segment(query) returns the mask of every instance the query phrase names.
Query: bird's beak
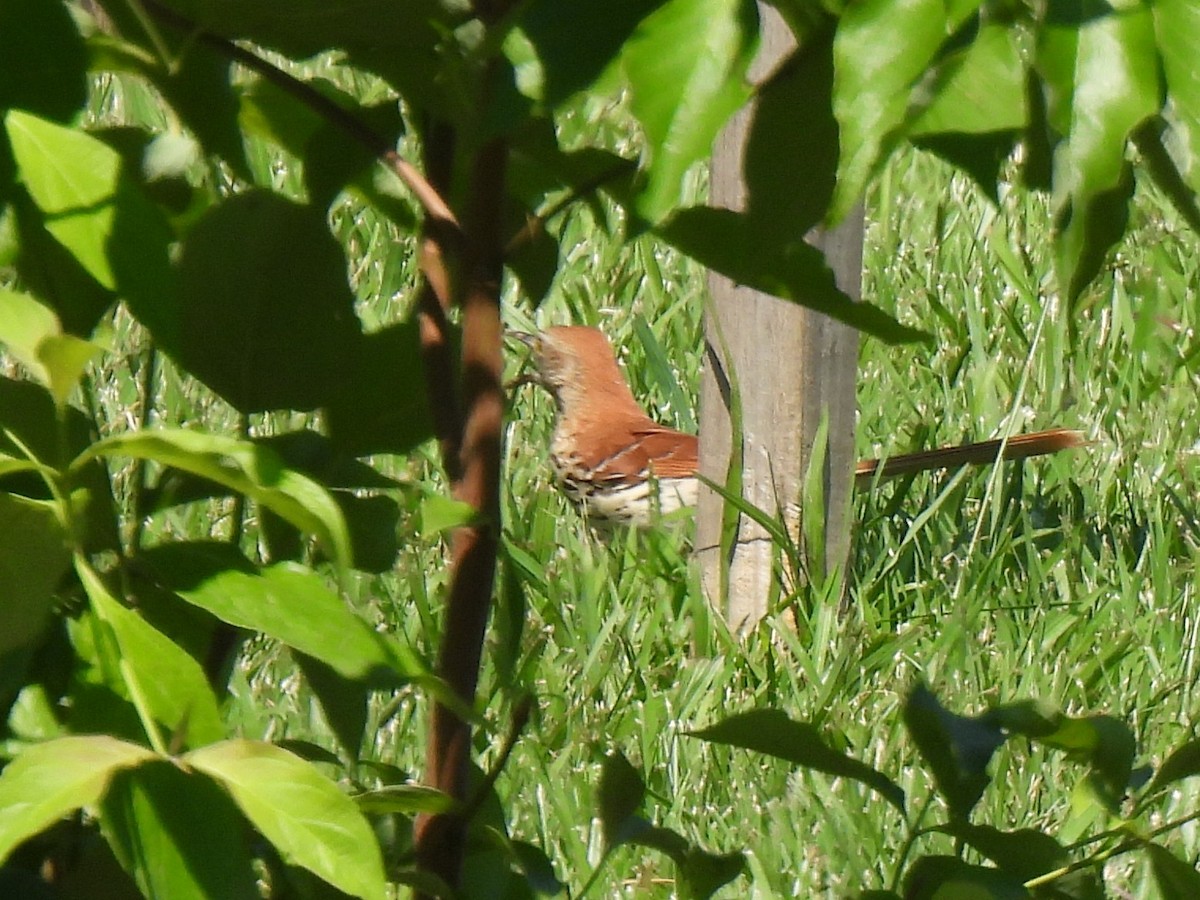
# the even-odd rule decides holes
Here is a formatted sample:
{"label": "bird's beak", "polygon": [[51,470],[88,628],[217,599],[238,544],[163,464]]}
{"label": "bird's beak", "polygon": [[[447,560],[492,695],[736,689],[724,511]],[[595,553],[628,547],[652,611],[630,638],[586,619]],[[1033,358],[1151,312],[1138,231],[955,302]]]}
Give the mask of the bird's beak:
{"label": "bird's beak", "polygon": [[[527,384],[541,384],[541,379],[537,369],[536,356],[540,339],[539,335],[505,328],[505,336],[519,341],[528,347],[533,354],[533,358],[522,361],[519,375],[507,384],[506,388],[511,391]],[[532,371],[523,371],[527,365],[532,367]]]}
{"label": "bird's beak", "polygon": [[521,342],[531,349],[535,349],[538,339],[538,335],[515,330],[507,329],[506,336],[513,338]]}

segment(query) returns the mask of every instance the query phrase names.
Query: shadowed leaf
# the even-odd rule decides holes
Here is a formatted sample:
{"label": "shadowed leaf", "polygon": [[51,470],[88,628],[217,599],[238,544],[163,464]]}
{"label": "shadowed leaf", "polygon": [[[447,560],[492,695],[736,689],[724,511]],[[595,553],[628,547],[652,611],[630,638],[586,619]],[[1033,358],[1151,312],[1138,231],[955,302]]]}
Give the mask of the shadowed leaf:
{"label": "shadowed leaf", "polygon": [[918,683],[910,693],[904,708],[905,725],[933,774],[938,790],[945,799],[953,816],[966,819],[990,780],[986,770],[993,753],[1006,740],[1002,730],[985,718],[970,718],[948,712],[924,684]]}
{"label": "shadowed leaf", "polygon": [[641,807],[645,793],[645,787],[640,775],[620,751],[615,751],[606,757],[602,766],[597,795],[597,804],[602,825],[606,851],[634,838],[648,825],[635,815]]}
{"label": "shadowed leaf", "polygon": [[346,280],[346,263],[340,246],[330,234],[321,209],[299,205],[264,191],[252,191],[236,195],[211,209],[189,233],[184,242],[179,268],[183,339],[178,354],[185,367],[243,413],[283,408],[312,409],[325,403],[343,386],[347,360],[356,357],[362,341],[360,325],[354,311],[354,298]]}
{"label": "shadowed leaf", "polygon": [[904,792],[897,784],[879,771],[832,748],[825,742],[818,728],[809,723],[793,721],[780,710],[757,710],[730,717],[713,726],[690,734],[705,741],[739,747],[770,755],[825,774],[850,778],[871,787],[903,812],[905,807]]}
{"label": "shadowed leaf", "polygon": [[679,211],[672,219],[655,229],[656,234],[685,254],[734,281],[797,303],[889,342],[914,341],[928,338],[925,332],[903,325],[877,307],[865,302],[855,302],[837,288],[833,273],[820,251],[804,242],[801,236],[784,233],[769,234],[746,216],[730,210],[706,207],[691,207]]}
{"label": "shadowed leaf", "polygon": [[1151,842],[1146,846],[1150,859],[1155,881],[1164,900],[1190,900],[1200,895],[1200,873],[1193,866],[1186,863],[1158,844]]}
{"label": "shadowed leaf", "polygon": [[172,763],[162,759],[117,774],[105,796],[101,810],[102,829],[119,860],[147,897],[169,897],[173,900],[201,900],[218,897],[233,900],[251,900],[260,896],[247,845],[247,833],[237,809],[226,794],[210,779],[185,772]]}

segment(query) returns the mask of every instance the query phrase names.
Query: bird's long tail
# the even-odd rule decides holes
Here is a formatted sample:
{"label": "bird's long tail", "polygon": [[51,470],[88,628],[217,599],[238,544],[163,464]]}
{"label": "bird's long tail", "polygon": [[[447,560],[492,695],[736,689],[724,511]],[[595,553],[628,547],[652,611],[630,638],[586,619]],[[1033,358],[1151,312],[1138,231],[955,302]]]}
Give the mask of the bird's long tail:
{"label": "bird's long tail", "polygon": [[870,459],[859,462],[856,468],[856,483],[861,486],[883,477],[891,477],[929,470],[956,468],[966,465],[995,463],[998,459],[1013,460],[1054,453],[1083,445],[1087,442],[1079,431],[1067,429],[1053,429],[1013,436],[1005,442],[993,440],[900,455],[882,459]]}

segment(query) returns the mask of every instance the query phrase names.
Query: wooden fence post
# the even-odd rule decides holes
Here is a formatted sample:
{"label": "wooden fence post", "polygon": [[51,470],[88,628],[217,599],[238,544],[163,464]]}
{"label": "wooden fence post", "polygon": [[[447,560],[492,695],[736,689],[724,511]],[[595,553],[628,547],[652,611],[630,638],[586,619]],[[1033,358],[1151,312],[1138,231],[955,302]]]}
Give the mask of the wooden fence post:
{"label": "wooden fence post", "polygon": [[[855,330],[791,303],[733,283],[714,272],[708,278],[715,305],[705,327],[707,356],[701,383],[700,470],[717,484],[725,483],[731,444],[731,422],[717,367],[734,368],[742,399],[744,438],[744,497],[757,506],[775,514],[779,497],[789,529],[798,535],[801,511],[798,502],[815,439],[823,417],[828,417],[828,445],[824,468],[824,571],[845,567],[848,558],[856,409],[855,390],[858,336]],[[722,560],[719,546],[723,500],[713,492],[702,488],[698,512],[697,551],[705,593],[715,605],[719,601],[722,566],[729,565],[728,595],[723,613],[732,629],[747,630],[766,614],[775,554],[766,531],[743,515],[731,559]],[[742,157],[752,110],[743,109],[717,140],[712,161],[711,205],[745,209]],[[861,208],[834,231],[811,234],[809,240],[824,250],[842,289],[856,299],[860,296],[863,222]],[[760,3],[764,41],[751,75],[760,80],[796,47],[794,37],[773,8]],[[729,359],[724,358],[721,335],[728,347]]]}

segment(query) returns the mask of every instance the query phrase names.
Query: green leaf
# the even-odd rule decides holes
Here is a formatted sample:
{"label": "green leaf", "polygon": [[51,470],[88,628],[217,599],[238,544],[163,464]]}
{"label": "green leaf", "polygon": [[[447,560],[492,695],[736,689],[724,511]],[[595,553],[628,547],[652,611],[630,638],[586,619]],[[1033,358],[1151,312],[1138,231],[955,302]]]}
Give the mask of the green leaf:
{"label": "green leaf", "polygon": [[182,761],[222,783],[251,822],[289,863],[306,868],[333,886],[356,897],[383,900],[387,894],[382,858],[374,833],[351,799],[307,762],[271,744],[242,740],[232,740],[190,752]]}
{"label": "green leaf", "polygon": [[[348,135],[343,129],[327,122],[309,106],[270,82],[258,79],[242,90],[240,120],[247,131],[272,141],[303,161],[305,182],[313,207],[326,207],[340,191],[376,162],[376,155]],[[393,143],[404,129],[398,106],[393,100],[363,109],[351,95],[326,79],[313,79],[309,85],[336,105],[353,114],[387,143]]]}
{"label": "green leaf", "polygon": [[903,897],[907,900],[1022,900],[1031,896],[1021,882],[995,869],[969,864],[953,856],[925,856],[917,859],[905,872]]}
{"label": "green leaf", "polygon": [[950,132],[923,135],[912,139],[912,143],[918,148],[932,152],[969,175],[994,203],[999,203],[999,185],[1001,169],[1011,156],[1019,134],[1013,130],[984,134],[962,134]]}
{"label": "green leaf", "polygon": [[[0,474],[11,473],[5,484],[6,490],[34,499],[52,499],[42,477],[31,474],[36,467],[25,459],[27,450],[39,463],[55,468],[66,468],[65,460],[60,459],[61,452],[73,453],[87,447],[91,436],[91,421],[74,407],[57,407],[48,391],[32,381],[16,381],[0,377]],[[93,462],[73,470],[59,483],[60,491],[71,499],[72,527],[86,550],[92,552],[115,549],[119,543],[113,513],[113,502],[107,472],[101,464]],[[62,428],[66,434],[60,438]]]}
{"label": "green leaf", "polygon": [[747,0],[669,0],[640,24],[625,48],[624,65],[630,84],[631,107],[645,131],[651,162],[644,191],[637,199],[638,212],[652,223],[660,221],[679,203],[684,175],[693,164],[710,156],[712,144],[725,121],[748,100],[750,93],[745,77],[758,44],[758,19],[755,5]]}
{"label": "green leaf", "polygon": [[[67,536],[60,523],[53,502],[33,500],[12,494],[0,493],[0,551],[0,655],[33,642],[40,636],[50,616],[59,582],[70,566],[71,554]],[[4,461],[0,457],[0,473]]]}
{"label": "green leaf", "polygon": [[92,806],[101,798],[113,774],[120,769],[135,766],[154,758],[154,754],[146,748],[104,736],[70,736],[26,747],[0,773],[0,807],[5,813],[0,819],[0,861],[5,860],[18,845],[47,828],[60,818],[84,806]]}
{"label": "green leaf", "polygon": [[658,850],[669,856],[678,865],[682,865],[691,849],[687,840],[671,829],[652,825],[635,816],[630,818],[636,827],[630,830],[631,836],[626,839],[629,843]]}
{"label": "green leaf", "polygon": [[943,132],[981,134],[1022,129],[1027,121],[1024,75],[1017,32],[1010,24],[989,23],[982,26],[970,44],[950,55],[939,65],[933,85],[927,87],[932,93],[931,102],[918,108],[915,117],[908,125],[909,136]]}
{"label": "green leaf", "polygon": [[1030,701],[995,707],[979,719],[1010,733],[1023,735],[1034,741],[1065,751],[1074,758],[1086,762],[1091,767],[1094,784],[1105,804],[1113,811],[1130,786],[1136,749],[1136,739],[1126,724],[1110,716],[1101,715],[1075,718],[1068,717],[1048,705]]}
{"label": "green leaf", "polygon": [[87,98],[86,57],[82,40],[66,4],[42,0],[7,0],[0,8],[0,58],[5,62],[0,68],[0,111],[15,107],[64,122],[71,120],[83,105]]}
{"label": "green leaf", "polygon": [[1154,24],[1148,8],[1139,4],[1116,10],[1105,7],[1077,25],[1069,135],[1055,156],[1056,252],[1060,286],[1069,300],[1075,300],[1100,269],[1108,249],[1121,235],[1133,184],[1126,158],[1126,143],[1136,128],[1159,109],[1158,60],[1154,37]]}
{"label": "green leaf", "polygon": [[222,435],[172,429],[114,435],[93,445],[71,464],[74,471],[95,457],[126,456],[150,460],[198,475],[237,491],[274,512],[298,528],[317,537],[340,570],[351,560],[350,539],[340,509],[326,490],[308,477],[286,467],[277,455],[266,447]]}
{"label": "green leaf", "polygon": [[188,17],[206,30],[230,39],[244,39],[282,53],[294,59],[302,59],[335,49],[354,65],[382,76],[417,108],[438,112],[445,119],[455,112],[454,93],[445,89],[440,76],[459,52],[451,36],[466,17],[464,7],[439,0],[408,0],[400,5],[391,0],[355,0],[349,5],[331,4],[324,0],[259,0],[253,3],[229,3],[224,0],[163,0],[165,5]]}
{"label": "green leaf", "polygon": [[0,341],[35,377],[49,388],[57,403],[64,404],[69,394],[82,375],[84,368],[101,349],[98,345],[64,333],[54,312],[27,294],[0,289]]}
{"label": "green leaf", "polygon": [[103,288],[118,291],[163,347],[172,351],[178,343],[178,319],[174,281],[168,261],[168,251],[173,235],[164,217],[128,179],[121,178],[121,156],[107,144],[79,130],[64,127],[15,110],[6,117],[6,126],[22,181],[44,216],[45,228]]}
{"label": "green leaf", "polygon": [[1155,773],[1153,779],[1147,789],[1147,794],[1152,794],[1177,781],[1200,774],[1200,740],[1192,740],[1173,750]]}
{"label": "green leaf", "polygon": [[55,309],[64,331],[81,336],[90,335],[107,310],[116,302],[116,293],[102,286],[83,266],[45,227],[45,216],[23,189],[17,189],[10,201],[11,219],[15,229],[17,245],[16,268],[24,289]]}
{"label": "green leaf", "polygon": [[843,219],[862,194],[867,182],[894,146],[913,89],[947,40],[980,4],[979,0],[865,0],[848,5],[840,20],[834,45],[833,110],[840,126],[841,154],[836,188],[826,221],[836,223]]}
{"label": "green leaf", "polygon": [[[517,24],[518,29],[535,51],[535,62],[528,64],[534,69],[532,90],[522,85],[529,95],[549,108],[554,108],[577,92],[591,85],[618,58],[618,52],[642,19],[663,4],[663,0],[622,0],[601,4],[585,0],[564,0],[550,3],[533,3],[526,5]],[[513,63],[520,74],[522,68],[514,57]]]}
{"label": "green leaf", "polygon": [[1098,715],[1080,718],[1063,717],[1055,732],[1038,738],[1039,742],[1066,751],[1074,757],[1086,760],[1089,764],[1102,800],[1115,812],[1129,787],[1136,750],[1136,740],[1130,728],[1124,723],[1110,716]]}
{"label": "green leaf", "polygon": [[362,680],[346,677],[318,659],[300,652],[293,652],[293,657],[318,701],[325,721],[350,760],[357,760],[361,750],[368,717],[368,707],[372,688]]}
{"label": "green leaf", "polygon": [[213,207],[186,236],[179,265],[183,336],[177,355],[185,367],[243,413],[283,408],[310,409],[323,404],[340,386],[346,366],[358,353],[362,335],[354,309],[354,298],[346,279],[346,262],[341,249],[328,230],[323,211],[302,206],[265,191],[247,191]]}
{"label": "green leaf", "polygon": [[256,630],[324,663],[345,678],[375,680],[383,684],[394,683],[394,674],[412,678],[426,673],[386,638],[351,610],[316,573],[297,564],[283,563],[258,569],[233,546],[215,542],[175,542],[144,550],[139,557],[156,572],[159,582],[189,602],[236,626]]}
{"label": "green leaf", "polygon": [[420,508],[421,522],[421,533],[429,537],[445,531],[467,525],[476,520],[478,514],[475,508],[469,504],[440,494],[430,494],[422,499]]}
{"label": "green leaf", "polygon": [[558,879],[551,862],[543,849],[528,842],[509,839],[507,843],[514,860],[524,876],[529,887],[541,894],[554,895],[563,891],[568,886]]}
{"label": "green leaf", "polygon": [[121,167],[121,156],[104,143],[78,130],[57,125],[24,112],[13,110],[6,116],[6,125],[16,161],[27,189],[40,208],[47,214],[46,226],[50,233],[74,254],[92,276],[106,288],[115,289],[116,281],[106,249],[114,231],[117,186]]}
{"label": "green leaf", "polygon": [[[95,614],[111,631],[119,657],[122,685],[133,697],[140,697],[150,714],[172,734],[181,733],[186,746],[195,747],[213,742],[224,736],[224,729],[213,692],[199,663],[135,612],[121,604],[109,591],[88,564],[77,561],[76,569],[90,600]],[[106,651],[98,648],[103,657]]]}
{"label": "green leaf", "polygon": [[646,823],[636,816],[645,797],[645,787],[640,775],[619,750],[604,757],[597,794],[597,804],[602,827],[606,852],[635,837],[637,833],[646,827]]}
{"label": "green leaf", "polygon": [[822,220],[833,196],[838,162],[838,125],[833,115],[833,28],[825,27],[780,65],[758,91],[753,117],[747,138],[744,163],[748,214],[768,240],[799,239]]}
{"label": "green leaf", "polygon": [[173,900],[205,900],[218,897],[233,900],[253,900],[260,897],[240,815],[228,796],[210,779],[185,772],[171,762],[160,759],[117,774],[104,797],[100,813],[103,832],[125,870],[130,873],[146,897],[161,897]]}
{"label": "green leaf", "polygon": [[345,491],[334,491],[334,497],[342,511],[349,529],[352,548],[352,567],[357,570],[373,573],[383,573],[391,570],[399,553],[399,546],[397,537],[401,510],[394,498],[383,496],[358,496]]}
{"label": "green leaf", "polygon": [[764,709],[731,716],[708,728],[690,734],[708,742],[740,747],[769,755],[830,775],[850,778],[873,788],[902,812],[905,808],[904,792],[897,784],[877,770],[834,749],[826,743],[817,727],[809,723],[793,721],[783,711]]}
{"label": "green leaf", "polygon": [[928,337],[925,332],[901,324],[877,307],[865,302],[855,302],[837,288],[833,274],[820,251],[805,243],[800,236],[777,234],[770,238],[746,216],[730,210],[706,207],[692,207],[683,210],[655,230],[656,234],[685,254],[736,282],[800,304],[888,342],[923,340]]}
{"label": "green leaf", "polygon": [[106,2],[103,10],[112,22],[108,30],[120,35],[123,41],[106,36],[88,41],[94,50],[98,43],[103,52],[93,54],[93,69],[102,71],[112,68],[119,72],[134,72],[150,82],[173,109],[179,118],[195,135],[207,153],[221,156],[241,180],[250,181],[251,175],[238,122],[238,102],[231,85],[232,63],[228,55],[198,39],[193,30],[161,26],[168,23],[154,21],[127,4]]}
{"label": "green leaf", "polygon": [[966,819],[990,780],[986,769],[993,753],[1006,739],[1002,729],[986,716],[975,718],[964,717],[947,711],[924,684],[918,683],[909,694],[903,713],[905,725],[933,774],[938,790],[946,800],[953,817]]}
{"label": "green leaf", "polygon": [[969,174],[996,203],[999,199],[998,184],[1001,168],[1011,154],[1018,135],[1028,124],[1026,77],[1016,30],[1008,24],[985,23],[970,44],[948,55],[937,67],[930,83],[921,88],[932,96],[929,102],[913,107],[914,117],[907,126],[908,135],[917,146],[935,153]]}
{"label": "green leaf", "polygon": [[740,876],[745,869],[746,863],[744,854],[740,852],[725,854],[714,854],[695,847],[688,849],[681,862],[677,863],[677,883],[680,888],[680,896],[688,900],[706,900],[722,887]]}
{"label": "green leaf", "polygon": [[1024,882],[1045,874],[1066,865],[1070,860],[1066,851],[1052,836],[1036,829],[1020,829],[1008,833],[987,825],[975,825],[962,820],[952,823],[952,833],[1015,879]]}
{"label": "green leaf", "polygon": [[1150,858],[1153,874],[1163,900],[1190,900],[1200,895],[1200,873],[1191,865],[1179,859],[1175,855],[1156,843],[1150,842],[1145,845]]}
{"label": "green leaf", "polygon": [[417,784],[397,784],[365,792],[354,796],[355,802],[364,813],[382,814],[387,813],[398,813],[406,815],[414,815],[418,813],[443,814],[453,813],[460,810],[460,805],[448,795],[433,788]]}
{"label": "green leaf", "polygon": [[416,321],[397,324],[366,335],[360,343],[354,357],[341,361],[346,376],[337,393],[330,398],[326,411],[331,439],[338,448],[352,455],[359,456],[374,453],[406,453],[432,435],[433,429]]}
{"label": "green leaf", "polygon": [[1174,134],[1178,137],[1182,172],[1194,192],[1200,192],[1200,72],[1194,63],[1200,56],[1200,6],[1190,0],[1156,0],[1151,6],[1154,23],[1156,41],[1169,99],[1166,110]]}
{"label": "green leaf", "polygon": [[1196,191],[1190,186],[1163,142],[1167,126],[1160,118],[1145,123],[1135,130],[1133,138],[1141,159],[1143,167],[1150,175],[1160,190],[1168,197],[1179,213],[1195,232],[1200,232],[1200,206],[1197,202]]}

